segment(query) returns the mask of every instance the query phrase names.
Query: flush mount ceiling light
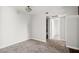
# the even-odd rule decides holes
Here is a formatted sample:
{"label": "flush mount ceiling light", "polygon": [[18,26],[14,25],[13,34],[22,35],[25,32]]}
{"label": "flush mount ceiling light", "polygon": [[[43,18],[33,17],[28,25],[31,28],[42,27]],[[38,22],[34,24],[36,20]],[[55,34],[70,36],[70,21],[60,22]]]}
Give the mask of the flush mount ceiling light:
{"label": "flush mount ceiling light", "polygon": [[26,9],[27,12],[31,12],[32,10],[30,6],[27,6]]}

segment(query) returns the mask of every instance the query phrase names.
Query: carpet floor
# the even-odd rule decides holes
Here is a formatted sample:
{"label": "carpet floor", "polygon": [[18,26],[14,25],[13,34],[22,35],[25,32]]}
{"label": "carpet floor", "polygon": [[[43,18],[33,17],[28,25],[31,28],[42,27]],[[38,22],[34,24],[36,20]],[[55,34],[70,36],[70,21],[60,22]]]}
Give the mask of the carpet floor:
{"label": "carpet floor", "polygon": [[[58,46],[60,44],[56,45],[56,43],[53,44],[52,46],[49,43],[41,42],[41,41],[33,40],[34,39],[27,40],[7,47],[0,49],[0,53],[67,53],[68,52],[65,46],[64,47]],[[53,42],[52,43],[53,43]],[[57,46],[57,47],[56,47]]]}

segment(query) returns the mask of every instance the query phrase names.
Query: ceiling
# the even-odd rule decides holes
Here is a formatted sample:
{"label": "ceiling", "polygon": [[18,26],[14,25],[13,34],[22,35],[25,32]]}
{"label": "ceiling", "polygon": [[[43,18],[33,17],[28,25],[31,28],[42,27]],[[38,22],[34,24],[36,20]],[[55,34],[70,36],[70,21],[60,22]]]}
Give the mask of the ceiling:
{"label": "ceiling", "polygon": [[[31,10],[30,14],[35,15],[42,13],[48,12],[52,14],[58,14],[69,13],[70,14],[77,13],[78,12],[77,8],[79,7],[75,6],[31,6],[32,12]],[[17,7],[13,7],[22,12],[26,12],[26,13],[28,12],[24,9],[28,8],[25,6],[15,6]],[[74,13],[72,13],[72,12],[73,12]]]}

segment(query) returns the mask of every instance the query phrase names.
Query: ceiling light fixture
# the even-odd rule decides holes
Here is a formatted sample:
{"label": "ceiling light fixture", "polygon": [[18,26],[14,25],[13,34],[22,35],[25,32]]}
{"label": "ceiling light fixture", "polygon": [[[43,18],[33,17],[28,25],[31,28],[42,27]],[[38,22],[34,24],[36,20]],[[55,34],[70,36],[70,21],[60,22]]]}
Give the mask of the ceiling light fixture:
{"label": "ceiling light fixture", "polygon": [[29,7],[31,6],[27,6],[26,10],[27,12],[31,12],[33,10]]}

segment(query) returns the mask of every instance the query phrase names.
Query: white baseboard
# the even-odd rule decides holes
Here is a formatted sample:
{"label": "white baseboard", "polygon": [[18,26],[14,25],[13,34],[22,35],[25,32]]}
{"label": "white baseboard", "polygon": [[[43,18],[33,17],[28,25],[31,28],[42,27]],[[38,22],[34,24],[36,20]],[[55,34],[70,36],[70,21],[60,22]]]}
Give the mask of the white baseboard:
{"label": "white baseboard", "polygon": [[79,50],[79,48],[77,47],[70,46],[66,46],[66,47],[74,49]]}
{"label": "white baseboard", "polygon": [[36,38],[29,38],[32,39],[44,42],[46,42],[46,39],[42,39]]}

